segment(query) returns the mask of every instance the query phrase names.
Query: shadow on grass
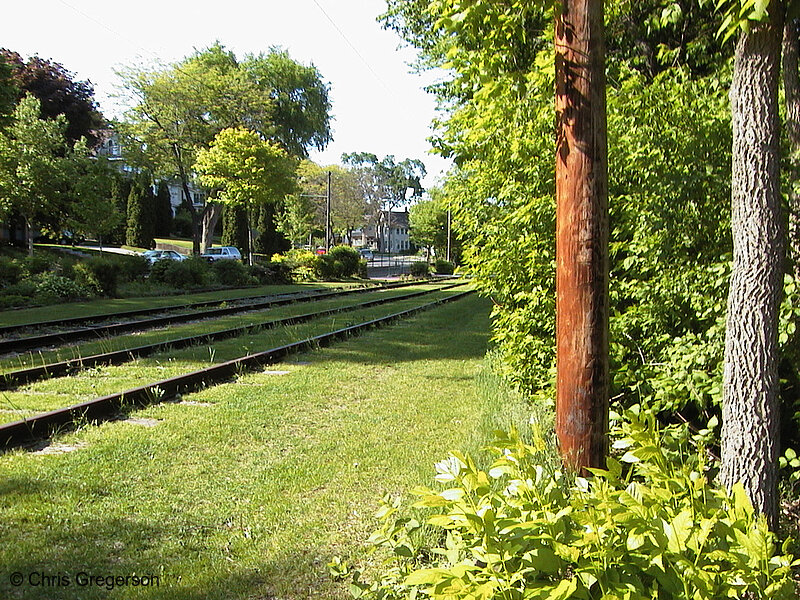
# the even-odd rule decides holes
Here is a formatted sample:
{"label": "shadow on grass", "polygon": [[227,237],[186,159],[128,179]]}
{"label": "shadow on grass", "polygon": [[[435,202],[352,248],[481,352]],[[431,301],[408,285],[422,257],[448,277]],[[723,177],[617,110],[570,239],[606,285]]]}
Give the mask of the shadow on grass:
{"label": "shadow on grass", "polygon": [[390,363],[432,360],[469,360],[483,357],[487,351],[489,334],[489,300],[471,296],[419,314],[409,321],[403,321],[380,330],[368,332],[344,345],[336,347],[336,359],[359,363]]}
{"label": "shadow on grass", "polygon": [[[135,595],[154,599],[185,600],[206,600],[236,598],[270,598],[270,594],[252,595],[269,588],[262,571],[237,567],[219,556],[210,576],[207,569],[199,578],[194,575],[188,560],[201,553],[208,557],[215,554],[204,547],[207,536],[213,534],[213,529],[185,522],[178,530],[170,530],[141,515],[134,519],[118,518],[101,521],[84,519],[79,512],[71,515],[50,514],[43,524],[40,516],[36,528],[26,529],[26,523],[18,524],[14,535],[3,534],[4,543],[15,544],[12,538],[25,537],[24,546],[29,551],[17,551],[7,547],[0,562],[0,598],[11,600],[86,600]],[[172,546],[181,548],[182,564],[163,548]]]}

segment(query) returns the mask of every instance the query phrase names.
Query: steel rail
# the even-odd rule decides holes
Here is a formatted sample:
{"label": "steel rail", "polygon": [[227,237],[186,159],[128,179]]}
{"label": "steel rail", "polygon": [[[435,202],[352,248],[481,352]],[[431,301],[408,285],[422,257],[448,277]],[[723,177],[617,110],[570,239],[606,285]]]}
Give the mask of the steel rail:
{"label": "steel rail", "polygon": [[466,285],[466,281],[431,289],[385,298],[380,298],[352,305],[327,309],[320,311],[287,317],[279,319],[212,332],[189,336],[83,357],[26,368],[0,374],[0,390],[9,390],[21,385],[42,379],[53,378],[102,364],[106,365],[123,363],[134,359],[170,349],[178,349],[202,343],[230,338],[263,330],[298,324],[328,315],[347,312],[413,298]]}
{"label": "steel rail", "polygon": [[0,426],[0,448],[13,448],[73,427],[77,420],[99,421],[111,419],[121,410],[134,406],[143,406],[163,401],[181,394],[195,391],[206,386],[228,381],[243,372],[276,363],[291,354],[310,348],[326,346],[339,339],[350,337],[371,328],[381,326],[471,294],[474,290],[468,290],[396,313],[281,346],[228,361],[196,371],[87,401]]}
{"label": "steel rail", "polygon": [[99,327],[86,328],[14,339],[0,340],[0,354],[23,351],[58,344],[64,344],[85,339],[102,338],[128,332],[149,329],[177,323],[201,320],[245,312],[254,311],[287,304],[306,302],[315,300],[356,294],[383,289],[389,289],[417,284],[419,282],[404,282],[365,288],[348,289],[343,291],[325,292],[305,296],[275,299],[241,305],[217,308],[198,312],[178,314],[113,324]]}
{"label": "steel rail", "polygon": [[243,302],[267,298],[281,298],[289,296],[307,294],[312,295],[324,290],[324,288],[316,288],[305,292],[291,292],[279,294],[262,294],[237,298],[228,298],[191,303],[180,305],[169,305],[161,307],[129,310],[113,313],[99,314],[12,325],[0,326],[0,336],[11,335],[28,329],[71,326],[120,318],[126,318],[167,312],[201,308],[219,305],[225,302]]}

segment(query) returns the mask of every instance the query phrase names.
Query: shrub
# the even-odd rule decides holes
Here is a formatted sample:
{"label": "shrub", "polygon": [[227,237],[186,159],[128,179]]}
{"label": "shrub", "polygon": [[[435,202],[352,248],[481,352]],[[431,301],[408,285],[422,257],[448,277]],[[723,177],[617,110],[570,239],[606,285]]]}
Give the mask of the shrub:
{"label": "shrub", "polygon": [[[616,430],[615,448],[625,452],[619,460],[609,459],[607,471],[597,470],[591,479],[570,479],[542,458],[550,451],[541,436],[528,446],[515,432],[500,437],[491,448],[497,459],[488,471],[479,470],[471,458],[456,454],[436,465],[437,478],[447,489],[414,491],[419,498],[414,506],[427,510],[426,524],[399,513],[399,503],[386,500],[380,514],[384,525],[371,539],[374,544],[391,550],[394,557],[381,582],[367,583],[340,561],[331,563],[332,572],[341,577],[351,577],[360,597],[373,598],[428,597],[436,599],[482,598],[601,599],[646,598],[708,600],[723,598],[793,598],[794,590],[791,574],[792,557],[779,552],[763,518],[757,517],[740,484],[730,494],[710,483],[713,471],[704,448],[690,453],[688,427],[680,426],[658,431],[654,414],[629,411]],[[420,535],[424,527],[432,528],[439,536]]]}
{"label": "shrub", "polygon": [[243,263],[237,260],[220,260],[211,264],[211,269],[215,275],[218,283],[224,286],[242,286],[254,284],[256,280],[250,276],[248,269]]}
{"label": "shrub", "polygon": [[211,278],[210,266],[204,259],[197,257],[192,257],[184,261],[160,260],[153,264],[149,278],[156,283],[162,283],[175,288],[184,289],[201,286],[208,283]]}
{"label": "shrub", "polygon": [[4,287],[18,283],[21,279],[23,270],[20,264],[15,260],[5,257],[0,257],[0,287]]}
{"label": "shrub", "polygon": [[415,277],[426,277],[430,274],[430,269],[429,264],[425,261],[416,261],[411,263],[409,270],[410,274]]}
{"label": "shrub", "polygon": [[340,278],[353,277],[358,275],[361,261],[361,254],[355,249],[348,246],[334,246],[327,254],[322,256],[323,262],[328,263],[330,269],[332,273],[332,277]]}
{"label": "shrub", "polygon": [[249,275],[255,279],[260,284],[265,285],[288,284],[292,282],[292,271],[285,263],[279,262],[272,262],[265,264],[254,264],[248,268]]}
{"label": "shrub", "polygon": [[22,277],[30,277],[50,271],[53,263],[53,257],[37,253],[32,256],[26,256],[22,261]]}
{"label": "shrub", "polygon": [[435,260],[435,273],[445,275],[450,275],[454,273],[455,267],[453,262],[441,259]]}
{"label": "shrub", "polygon": [[73,268],[76,283],[82,286],[96,295],[113,297],[116,296],[119,277],[119,265],[116,261],[109,259],[96,257],[76,264]]}
{"label": "shrub", "polygon": [[179,209],[172,222],[172,229],[175,236],[185,238],[191,238],[193,234],[192,231],[192,217],[190,212],[185,209]]}
{"label": "shrub", "polygon": [[303,281],[312,280],[317,276],[318,268],[320,261],[320,257],[312,252],[304,250],[293,249],[289,251],[284,255],[274,255],[271,260],[272,263],[282,265],[290,270],[293,279]]}
{"label": "shrub", "polygon": [[84,298],[90,295],[89,290],[72,280],[63,276],[48,272],[38,275],[36,279],[36,299],[45,303],[55,302],[61,300],[72,300]]}
{"label": "shrub", "polygon": [[116,261],[120,276],[120,280],[132,282],[137,281],[143,281],[150,271],[150,262],[144,257],[140,255],[134,256],[122,256]]}

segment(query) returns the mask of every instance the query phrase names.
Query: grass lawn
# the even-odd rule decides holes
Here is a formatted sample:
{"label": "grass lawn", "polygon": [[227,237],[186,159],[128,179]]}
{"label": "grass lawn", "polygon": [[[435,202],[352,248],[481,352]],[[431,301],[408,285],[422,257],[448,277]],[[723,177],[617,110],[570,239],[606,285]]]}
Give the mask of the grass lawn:
{"label": "grass lawn", "polygon": [[301,284],[264,286],[151,297],[140,297],[90,300],[29,308],[0,311],[0,326],[17,325],[77,317],[112,315],[119,312],[153,308],[180,306],[196,302],[213,301],[224,301],[257,296],[309,291],[316,289],[346,287],[359,284],[314,282]]}
{"label": "grass lawn", "polygon": [[[324,350],[305,354],[286,364],[184,397],[182,402],[158,405],[131,414],[133,418],[85,428],[56,440],[69,452],[50,454],[16,451],[0,456],[0,598],[63,598],[264,599],[349,598],[345,587],[328,579],[326,564],[335,555],[360,561],[365,540],[375,525],[372,516],[381,496],[431,481],[433,462],[443,457],[448,449],[469,446],[477,426],[498,408],[487,398],[484,359],[488,336],[488,302],[470,297]],[[79,572],[106,577],[153,574],[159,578],[158,587],[118,587],[110,594],[104,587],[79,585]],[[12,573],[23,573],[22,586],[11,586]]]}

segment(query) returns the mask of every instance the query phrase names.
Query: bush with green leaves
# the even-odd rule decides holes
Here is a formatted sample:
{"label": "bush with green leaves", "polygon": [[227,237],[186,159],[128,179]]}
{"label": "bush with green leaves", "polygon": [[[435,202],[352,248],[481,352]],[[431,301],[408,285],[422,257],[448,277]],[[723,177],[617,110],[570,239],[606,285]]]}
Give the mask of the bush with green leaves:
{"label": "bush with green leaves", "polygon": [[436,274],[450,275],[454,273],[455,267],[453,262],[442,259],[437,259],[434,265],[434,269]]}
{"label": "bush with green leaves", "polygon": [[158,260],[152,265],[150,279],[156,283],[161,283],[179,289],[187,289],[199,287],[208,284],[212,277],[209,264],[203,259],[199,257],[191,257],[184,261]]}
{"label": "bush with green leaves", "polygon": [[740,484],[730,494],[713,483],[715,467],[704,447],[692,448],[693,439],[684,425],[659,429],[653,412],[628,411],[613,429],[618,459],[610,458],[607,470],[596,470],[590,479],[566,476],[551,459],[552,446],[538,436],[528,445],[514,432],[499,437],[490,448],[496,458],[489,470],[479,470],[472,458],[455,453],[436,465],[436,479],[445,489],[416,489],[416,517],[400,510],[399,502],[386,498],[379,514],[384,526],[370,538],[375,547],[388,549],[391,555],[379,581],[365,581],[340,560],[330,564],[334,575],[350,579],[353,596],[367,598],[501,599],[580,600],[715,600],[723,598],[794,598],[792,567],[798,565],[787,552],[788,542],[779,548],[764,519],[756,515]]}
{"label": "bush with green leaves", "polygon": [[315,279],[317,276],[318,266],[321,260],[319,256],[308,250],[296,249],[292,249],[282,255],[277,254],[272,256],[271,263],[279,265],[283,268],[290,270],[293,279],[301,281],[307,281]]}
{"label": "bush with green leaves", "polygon": [[73,300],[85,298],[90,296],[92,293],[83,286],[71,279],[61,275],[51,272],[46,272],[40,274],[34,278],[36,289],[35,300],[46,304],[64,300]]}
{"label": "bush with green leaves", "polygon": [[224,286],[231,287],[238,287],[256,284],[256,279],[251,276],[246,265],[238,260],[220,260],[211,263],[211,269],[218,283]]}
{"label": "bush with green leaves", "polygon": [[0,257],[0,287],[6,287],[18,283],[21,279],[23,270],[19,262],[7,257]]}
{"label": "bush with green leaves", "polygon": [[409,272],[412,276],[417,277],[427,277],[430,273],[430,267],[427,261],[415,261],[410,264],[409,268]]}
{"label": "bush with green leaves", "polygon": [[260,285],[267,285],[288,284],[292,283],[292,271],[286,264],[279,262],[271,262],[267,263],[256,263],[248,268],[249,275],[255,279]]}
{"label": "bush with green leaves", "polygon": [[120,272],[118,262],[107,258],[94,257],[85,261],[76,263],[73,268],[74,276],[76,283],[91,291],[93,295],[113,297],[116,296]]}

